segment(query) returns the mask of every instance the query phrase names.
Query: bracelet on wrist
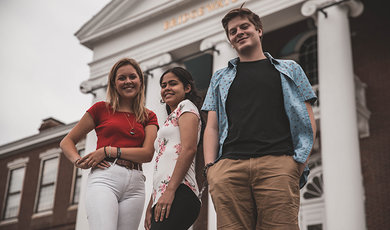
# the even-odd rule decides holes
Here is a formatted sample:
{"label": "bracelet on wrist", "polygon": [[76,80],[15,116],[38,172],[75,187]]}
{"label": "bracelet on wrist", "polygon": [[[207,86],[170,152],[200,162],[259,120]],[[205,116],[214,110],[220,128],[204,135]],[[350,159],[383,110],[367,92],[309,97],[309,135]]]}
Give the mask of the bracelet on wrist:
{"label": "bracelet on wrist", "polygon": [[121,155],[121,151],[120,147],[117,147],[117,159],[120,159]]}
{"label": "bracelet on wrist", "polygon": [[207,174],[208,168],[212,166],[213,165],[215,164],[213,163],[209,163],[205,165],[203,169],[203,176],[207,178]]}
{"label": "bracelet on wrist", "polygon": [[82,158],[79,158],[75,160],[73,164],[75,164],[73,165],[77,167],[77,165],[78,161]]}
{"label": "bracelet on wrist", "polygon": [[106,150],[106,146],[104,146],[104,151],[105,157],[108,157],[107,154]]}

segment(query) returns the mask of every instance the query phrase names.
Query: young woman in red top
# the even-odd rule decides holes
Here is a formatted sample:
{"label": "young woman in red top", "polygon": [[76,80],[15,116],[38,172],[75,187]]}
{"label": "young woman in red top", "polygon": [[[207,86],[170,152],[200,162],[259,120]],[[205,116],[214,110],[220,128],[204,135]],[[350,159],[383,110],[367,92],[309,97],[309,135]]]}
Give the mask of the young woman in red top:
{"label": "young woman in red top", "polygon": [[[88,110],[72,130],[65,136],[60,145],[65,155],[76,167],[84,169],[92,168],[89,174],[86,195],[86,207],[90,229],[138,229],[139,224],[143,209],[145,197],[145,177],[142,172],[142,163],[151,161],[154,151],[153,143],[156,137],[158,126],[156,114],[144,107],[145,92],[144,76],[137,62],[132,59],[125,58],[118,61],[112,68],[108,78],[107,102],[97,102]],[[88,133],[94,129],[98,138],[96,150],[82,157],[78,153],[75,145]]]}

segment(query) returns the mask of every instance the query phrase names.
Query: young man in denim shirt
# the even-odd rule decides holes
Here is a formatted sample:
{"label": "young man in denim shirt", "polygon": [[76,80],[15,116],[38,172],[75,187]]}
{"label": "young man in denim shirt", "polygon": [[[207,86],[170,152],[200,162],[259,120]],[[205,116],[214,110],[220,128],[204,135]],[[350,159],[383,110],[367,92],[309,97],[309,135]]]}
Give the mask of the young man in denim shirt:
{"label": "young man in denim shirt", "polygon": [[211,80],[202,110],[208,111],[208,118],[204,136],[204,148],[205,170],[209,184],[209,190],[216,210],[218,229],[298,229],[299,194],[299,190],[306,182],[309,171],[306,165],[314,142],[316,130],[314,116],[311,104],[315,102],[316,97],[303,70],[296,62],[289,60],[277,60],[263,50],[261,40],[263,33],[262,23],[258,15],[242,7],[228,12],[222,20],[223,27],[232,46],[238,54],[238,58],[230,60],[227,67],[215,72]]}

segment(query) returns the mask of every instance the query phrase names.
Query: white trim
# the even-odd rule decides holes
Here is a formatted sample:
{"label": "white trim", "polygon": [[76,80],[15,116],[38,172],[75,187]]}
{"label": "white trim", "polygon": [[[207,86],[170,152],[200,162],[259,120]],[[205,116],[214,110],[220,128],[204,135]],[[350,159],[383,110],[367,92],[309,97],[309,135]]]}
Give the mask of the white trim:
{"label": "white trim", "polygon": [[49,210],[41,212],[35,213],[37,212],[33,213],[32,218],[33,219],[42,217],[47,216],[49,216],[53,214],[53,210]]}
{"label": "white trim", "polygon": [[[154,16],[150,19],[145,19],[144,26],[133,26],[116,35],[106,39],[106,43],[101,43],[94,45],[94,60],[89,64],[90,68],[90,78],[93,79],[107,75],[108,71],[112,65],[114,60],[124,57],[131,57],[140,62],[143,62],[151,58],[161,54],[168,53],[191,44],[201,41],[211,36],[218,34],[224,34],[224,31],[219,20],[232,8],[238,7],[245,1],[241,0],[222,7],[217,8],[210,12],[206,13],[202,16],[186,22],[164,31],[162,23],[164,20],[172,18],[172,15],[167,15],[173,11],[166,12],[165,17],[158,16]],[[271,0],[265,0],[261,1],[247,1],[246,7],[250,8],[262,17],[263,21],[271,21],[265,30],[267,32],[304,19],[299,13],[300,5],[304,0],[281,0],[277,1]],[[197,8],[211,2],[216,2],[214,1],[199,2],[196,4],[189,4],[185,7],[181,7],[178,14]],[[143,34],[143,39],[138,37],[139,34]],[[276,16],[279,20],[273,20]]]}
{"label": "white trim", "polygon": [[[317,12],[317,10],[325,6],[327,6],[334,3],[340,2],[340,0],[309,0],[304,3],[301,9],[301,11],[302,15],[307,16],[315,16]],[[349,10],[348,12],[349,16],[353,17],[357,17],[363,13],[364,7],[360,0],[355,0],[351,1],[347,1],[343,3],[339,3],[348,6]],[[326,9],[323,10],[326,12]]]}
{"label": "white trim", "polygon": [[78,122],[75,122],[64,126],[56,127],[49,130],[42,131],[41,133],[7,144],[0,146],[0,155],[1,155],[13,152],[20,151],[36,147],[37,146],[42,145],[49,141],[53,139],[59,138],[66,135],[76,124]]}
{"label": "white trim", "polygon": [[86,142],[85,138],[81,140],[76,144],[77,151],[79,151],[86,148],[85,147]]}
{"label": "white trim", "polygon": [[75,204],[68,206],[67,211],[71,211],[76,210],[76,212],[78,208],[78,204]]}
{"label": "white trim", "polygon": [[18,222],[18,218],[11,218],[13,219],[9,219],[0,221],[0,226],[8,225],[9,224],[13,224]]}
{"label": "white trim", "polygon": [[[325,228],[326,223],[324,215],[325,211],[325,204],[324,193],[321,197],[312,199],[303,199],[303,195],[307,190],[307,185],[300,191],[301,195],[300,206],[299,218],[299,222],[301,229],[307,229],[308,226],[314,224],[322,224],[324,230]],[[312,155],[309,159],[310,164],[314,164],[315,165],[313,169],[312,168],[309,177],[308,184],[313,182],[313,178],[317,176],[319,177],[323,172],[321,162],[321,154],[319,153]],[[323,185],[322,186],[322,192],[323,190]]]}
{"label": "white trim", "polygon": [[8,166],[9,170],[11,170],[21,167],[26,167],[29,160],[29,157],[22,157],[24,158],[19,158],[14,160],[7,163],[7,168]]}
{"label": "white trim", "polygon": [[220,32],[212,36],[205,38],[200,44],[200,50],[203,51],[207,49],[211,48],[216,45],[220,43],[225,42],[229,44],[230,46],[230,44],[225,34]]}
{"label": "white trim", "polygon": [[[95,41],[115,33],[122,31],[123,29],[131,27],[145,21],[149,18],[154,17],[175,8],[176,7],[184,2],[192,2],[189,0],[178,0],[174,1],[164,2],[163,3],[151,9],[144,9],[146,10],[135,14],[128,14],[127,18],[123,20],[115,14],[118,10],[125,8],[129,9],[134,8],[134,2],[126,1],[113,1],[112,8],[111,5],[101,11],[101,15],[97,15],[96,17],[92,19],[86,24],[75,34],[80,41],[80,43],[84,44]],[[106,24],[104,23],[108,21],[113,21],[116,23]],[[113,5],[118,2],[120,4]],[[98,27],[102,24],[102,28]]]}
{"label": "white trim", "polygon": [[[78,203],[76,204],[73,203],[74,197],[75,188],[75,184],[77,176],[77,172],[78,168],[77,167],[73,167],[72,182],[71,186],[71,190],[69,200],[69,207],[67,208],[74,206],[78,206]],[[84,156],[85,154],[85,139],[82,144],[78,143],[76,146],[78,154],[82,149],[84,152],[84,154],[79,156]],[[82,175],[81,173],[80,181],[80,185],[81,187],[81,183]],[[80,194],[79,195],[80,197]]]}
{"label": "white trim", "polygon": [[[73,167],[72,181],[70,194],[69,201],[69,206],[68,208],[75,205],[77,206],[78,203],[76,204],[73,203],[75,191],[75,185],[77,176],[77,172],[78,168],[77,167]],[[82,177],[82,173],[80,179],[80,181]]]}
{"label": "white trim", "polygon": [[59,157],[61,152],[61,149],[59,148],[51,148],[53,149],[46,150],[46,151],[41,153],[40,155],[39,153],[39,157],[41,160],[41,164],[43,160],[47,160],[52,158]]}
{"label": "white trim", "polygon": [[[301,191],[302,196],[301,199],[301,205],[304,206],[317,203],[324,203],[324,196],[322,195],[321,197],[310,199],[305,199],[303,198],[303,194],[308,191],[307,186],[308,184],[313,183],[313,179],[316,177],[320,177],[322,174],[322,166],[317,166],[310,172],[309,177],[307,184]],[[324,192],[323,189],[324,184],[323,186],[322,184],[322,192]]]}

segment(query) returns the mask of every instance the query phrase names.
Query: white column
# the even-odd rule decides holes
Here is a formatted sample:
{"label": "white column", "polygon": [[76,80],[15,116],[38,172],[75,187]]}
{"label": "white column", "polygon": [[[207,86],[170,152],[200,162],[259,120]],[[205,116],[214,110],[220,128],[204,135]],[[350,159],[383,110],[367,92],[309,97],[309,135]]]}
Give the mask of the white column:
{"label": "white column", "polygon": [[[203,51],[212,47],[215,47],[216,51],[213,52],[213,72],[217,71],[217,70],[227,66],[229,60],[237,56],[237,55],[224,34],[217,34],[217,35],[207,38],[201,42],[200,46],[200,50]],[[216,226],[216,215],[213,203],[210,195],[208,193],[208,230],[213,230],[217,229]]]}
{"label": "white column", "polygon": [[[91,105],[99,101],[105,101],[106,97],[107,76],[91,79],[85,81],[81,83],[80,88],[83,93],[92,93],[94,96]],[[75,229],[80,230],[89,229],[89,225],[87,219],[87,215],[85,207],[85,202],[86,196],[85,198],[87,184],[87,180],[90,169],[86,170],[82,170],[82,175],[80,189],[80,197],[79,201],[76,221],[76,225]],[[97,142],[97,138],[96,134],[94,130],[87,134],[85,148],[85,154],[89,153],[95,150]]]}
{"label": "white column", "polygon": [[235,57],[237,57],[237,55],[235,51],[231,46],[225,34],[217,34],[202,41],[200,45],[200,50],[203,51],[212,47],[215,47],[216,51],[213,52],[213,72],[217,71],[217,70],[227,66],[229,60]]}
{"label": "white column", "polygon": [[326,220],[325,229],[336,230],[343,230],[348,229],[361,230],[366,229],[364,199],[364,193],[362,176],[358,134],[354,79],[349,22],[348,16],[358,16],[362,11],[363,7],[360,2],[352,1],[331,6],[323,10],[326,14],[316,10],[337,1],[328,1],[319,0],[306,2],[302,8],[302,13],[307,16],[317,11],[318,35],[318,56],[319,78],[321,139],[325,205]]}
{"label": "white column", "polygon": [[[89,226],[87,218],[86,207],[85,209],[86,203],[86,194],[87,180],[90,169],[86,169],[88,170],[82,170],[82,175],[80,189],[80,197],[78,206],[76,222],[76,226],[75,228],[76,230],[80,230],[89,229]],[[90,131],[92,132],[88,133],[86,138],[85,153],[89,153],[95,150],[96,149],[96,145],[97,139],[95,131]]]}
{"label": "white column", "polygon": [[168,67],[167,66],[159,68],[154,68],[156,67],[168,64],[172,61],[171,54],[166,53],[156,57],[148,60],[140,64],[143,71],[147,71],[149,69],[154,69],[150,71],[147,77],[145,73],[145,78],[147,78],[146,99],[146,107],[156,113],[160,126],[166,118],[165,104],[161,104],[160,101],[161,97],[160,92],[160,85],[159,81],[161,76]]}

